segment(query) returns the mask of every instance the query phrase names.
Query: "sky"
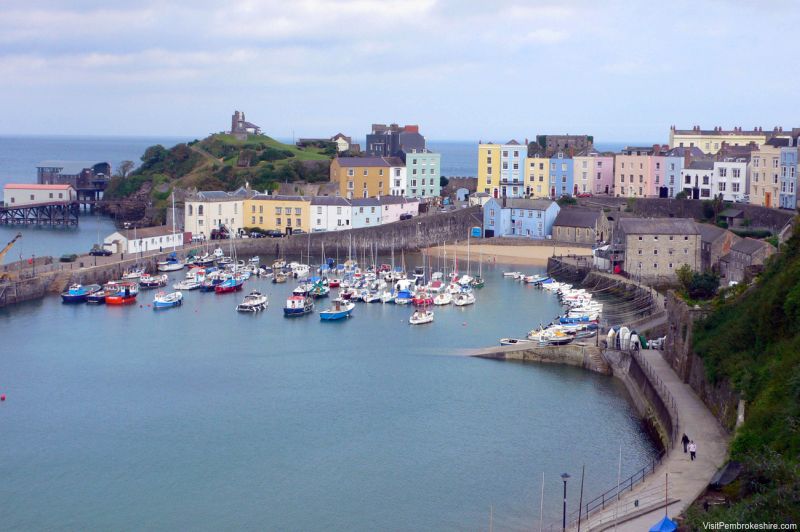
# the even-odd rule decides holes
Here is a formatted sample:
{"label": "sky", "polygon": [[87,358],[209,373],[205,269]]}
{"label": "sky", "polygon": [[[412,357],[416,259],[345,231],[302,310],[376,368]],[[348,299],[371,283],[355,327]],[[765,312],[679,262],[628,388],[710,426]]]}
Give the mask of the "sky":
{"label": "sky", "polygon": [[362,139],[373,123],[419,124],[428,139],[503,141],[550,133],[593,134],[597,141],[668,141],[669,127],[800,126],[798,47],[795,34],[800,24],[800,2],[793,0],[670,0],[658,3],[645,0],[491,0],[176,0],[1,0],[0,5],[0,135],[34,134],[202,136],[228,128],[235,108],[274,137],[327,136],[340,132]]}

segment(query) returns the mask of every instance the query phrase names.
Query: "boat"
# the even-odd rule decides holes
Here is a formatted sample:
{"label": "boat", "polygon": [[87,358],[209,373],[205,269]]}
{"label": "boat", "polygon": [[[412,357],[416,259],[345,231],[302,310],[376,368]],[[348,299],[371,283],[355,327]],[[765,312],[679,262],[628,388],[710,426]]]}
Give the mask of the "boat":
{"label": "boat", "polygon": [[387,291],[385,291],[380,294],[380,299],[382,303],[394,303],[395,299],[395,295],[391,292]]}
{"label": "boat", "polygon": [[274,269],[273,268],[274,273],[273,276],[272,283],[285,283],[287,280],[287,275],[281,271]]}
{"label": "boat", "polygon": [[145,268],[133,268],[123,273],[122,279],[127,280],[136,280],[140,278],[145,272]]}
{"label": "boat", "polygon": [[164,261],[159,261],[157,264],[157,270],[162,272],[177,271],[183,269],[185,265],[180,261],[179,261],[175,252],[173,250],[167,257]]}
{"label": "boat", "polygon": [[409,324],[413,325],[417,325],[429,323],[433,322],[434,318],[434,314],[432,311],[424,309],[419,309],[414,311],[409,319]]}
{"label": "boat", "polygon": [[97,287],[97,289],[89,292],[87,295],[86,302],[89,304],[105,304],[105,296],[106,296],[104,287],[97,285],[89,285],[92,287]]}
{"label": "boat", "polygon": [[452,295],[447,292],[443,292],[436,295],[433,300],[433,304],[441,306],[442,305],[448,305],[452,303]]}
{"label": "boat", "polygon": [[260,257],[258,256],[254,256],[248,259],[248,263],[252,265],[259,266],[260,264]]}
{"label": "boat", "polygon": [[528,339],[506,338],[500,338],[500,345],[503,346],[523,344],[534,343],[533,340]]}
{"label": "boat", "polygon": [[105,303],[108,305],[123,305],[134,304],[139,291],[139,287],[137,283],[129,281],[117,282],[106,284],[105,299]]}
{"label": "boat", "polygon": [[341,281],[341,279],[337,278],[331,278],[328,283],[329,288],[336,288],[340,287]]}
{"label": "boat", "polygon": [[234,276],[225,280],[221,283],[215,286],[214,290],[216,294],[221,294],[234,292],[242,290],[244,279],[240,276]]}
{"label": "boat", "polygon": [[62,302],[67,303],[85,303],[89,294],[97,291],[101,288],[99,285],[94,285],[84,286],[80,284],[71,284],[67,290],[61,293]]}
{"label": "boat", "polygon": [[145,289],[150,289],[163,287],[167,285],[168,280],[168,276],[165,274],[154,276],[147,274],[143,274],[139,280],[139,284],[140,288]]}
{"label": "boat", "polygon": [[181,306],[183,297],[182,293],[178,291],[170,293],[158,292],[155,296],[153,302],[153,309],[157,310]]}
{"label": "boat", "polygon": [[191,279],[186,279],[173,284],[173,289],[178,290],[187,290],[189,291],[201,288],[201,282],[196,281]]}
{"label": "boat", "polygon": [[469,292],[460,292],[454,296],[453,300],[454,306],[464,306],[469,305],[475,303],[476,299],[473,293]]}
{"label": "boat", "polygon": [[352,312],[355,306],[353,302],[334,299],[330,308],[320,312],[320,320],[337,320],[352,317]]}
{"label": "boat", "polygon": [[292,317],[301,316],[313,312],[314,308],[314,304],[313,299],[309,297],[297,296],[294,295],[287,298],[285,306],[283,309],[285,317]]}
{"label": "boat", "polygon": [[424,307],[432,305],[434,301],[432,297],[424,292],[419,292],[412,298],[411,303],[416,307]]}
{"label": "boat", "polygon": [[243,299],[243,301],[235,308],[239,312],[250,312],[255,313],[264,310],[268,307],[268,299],[266,295],[258,291],[254,290]]}
{"label": "boat", "polygon": [[515,271],[506,271],[508,272],[503,272],[503,277],[509,277],[514,278],[519,276],[520,274],[521,276],[521,272]]}

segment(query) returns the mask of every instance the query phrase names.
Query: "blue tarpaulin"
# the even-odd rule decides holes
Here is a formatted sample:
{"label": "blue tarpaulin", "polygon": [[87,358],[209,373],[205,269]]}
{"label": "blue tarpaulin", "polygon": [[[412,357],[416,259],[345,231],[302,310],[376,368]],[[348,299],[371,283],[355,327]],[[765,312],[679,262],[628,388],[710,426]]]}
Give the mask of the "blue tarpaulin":
{"label": "blue tarpaulin", "polygon": [[669,517],[665,515],[664,518],[650,528],[650,532],[672,532],[678,529],[676,523],[669,519]]}

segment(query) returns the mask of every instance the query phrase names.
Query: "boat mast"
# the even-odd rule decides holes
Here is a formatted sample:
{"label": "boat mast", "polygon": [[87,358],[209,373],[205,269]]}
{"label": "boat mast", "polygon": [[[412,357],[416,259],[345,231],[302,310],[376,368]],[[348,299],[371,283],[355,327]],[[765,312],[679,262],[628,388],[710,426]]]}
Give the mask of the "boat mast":
{"label": "boat mast", "polygon": [[174,190],[173,188],[172,195],[172,230],[173,250],[174,252],[176,248],[175,243],[176,235],[175,237],[176,232],[175,221],[175,205]]}

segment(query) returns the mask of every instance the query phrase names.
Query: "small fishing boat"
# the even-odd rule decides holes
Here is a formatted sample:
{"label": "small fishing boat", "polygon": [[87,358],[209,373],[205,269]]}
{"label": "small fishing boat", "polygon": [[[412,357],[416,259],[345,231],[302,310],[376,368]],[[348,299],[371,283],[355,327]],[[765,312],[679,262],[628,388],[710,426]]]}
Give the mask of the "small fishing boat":
{"label": "small fishing boat", "polygon": [[505,338],[500,338],[500,345],[503,346],[523,344],[534,343],[534,341],[529,339]]}
{"label": "small fishing boat", "polygon": [[481,276],[476,276],[471,282],[470,286],[474,288],[482,288],[485,286],[485,282]]}
{"label": "small fishing boat", "polygon": [[409,324],[414,325],[426,324],[433,322],[434,318],[434,312],[425,309],[419,310],[419,309],[414,311],[409,319]]}
{"label": "small fishing boat", "polygon": [[260,264],[260,257],[258,256],[254,256],[249,259],[248,258],[248,263],[252,265],[259,266]]}
{"label": "small fishing boat", "polygon": [[433,304],[434,300],[431,296],[424,292],[420,292],[413,297],[411,303],[416,307],[425,307]]}
{"label": "small fishing boat", "polygon": [[255,313],[264,310],[268,307],[268,299],[266,295],[258,291],[254,290],[244,298],[244,300],[235,308],[239,312],[250,312]]}
{"label": "small fishing boat", "polygon": [[314,304],[313,299],[309,297],[297,296],[294,295],[287,298],[285,306],[283,310],[286,317],[292,317],[301,316],[313,312],[314,308]]}
{"label": "small fishing boat", "polygon": [[274,269],[273,268],[274,273],[272,281],[272,283],[285,283],[287,280],[287,275],[281,271]]}
{"label": "small fishing boat", "polygon": [[443,292],[436,295],[433,300],[433,304],[438,306],[447,305],[451,304],[453,300],[451,294],[447,292]]}
{"label": "small fishing boat", "polygon": [[199,289],[201,286],[201,282],[196,281],[191,279],[186,279],[173,284],[173,289],[178,290],[185,290],[189,291]]}
{"label": "small fishing boat", "polygon": [[331,278],[328,283],[329,288],[336,288],[340,287],[341,281],[341,279],[337,278]]}
{"label": "small fishing boat", "polygon": [[352,317],[352,312],[355,306],[353,302],[334,299],[330,308],[320,312],[320,319],[325,321],[336,320]]}
{"label": "small fishing boat", "polygon": [[389,291],[385,291],[380,294],[380,299],[382,303],[394,303],[395,301],[395,295]]}
{"label": "small fishing boat", "polygon": [[139,284],[140,288],[145,289],[151,289],[163,287],[167,285],[168,280],[168,276],[165,274],[153,276],[148,274],[143,274],[139,280]]}
{"label": "small fishing boat", "polygon": [[87,292],[86,302],[89,304],[105,304],[105,291],[103,287],[99,285],[94,284],[87,286],[88,294]]}
{"label": "small fishing boat", "polygon": [[71,284],[67,290],[61,293],[62,301],[64,303],[83,303],[87,301],[87,298],[90,292],[90,287],[95,291],[100,288],[99,285],[84,286],[80,284]]}
{"label": "small fishing boat", "polygon": [[117,282],[106,284],[105,299],[105,303],[108,305],[123,305],[134,304],[140,287],[134,282],[126,281],[124,282]]}
{"label": "small fishing boat", "polygon": [[145,272],[145,268],[134,268],[129,270],[128,270],[122,275],[122,279],[127,280],[136,280],[140,278]]}
{"label": "small fishing boat", "polygon": [[240,276],[235,276],[229,278],[225,280],[221,283],[215,286],[214,291],[218,294],[230,293],[242,290],[244,282],[244,279]]}
{"label": "small fishing boat", "polygon": [[503,272],[503,277],[510,277],[515,278],[522,274],[520,273],[522,272],[514,271],[506,271],[508,272]]}
{"label": "small fishing boat", "polygon": [[476,300],[475,295],[471,292],[460,292],[454,296],[453,300],[454,306],[464,306],[474,304]]}
{"label": "small fishing boat", "polygon": [[153,302],[153,309],[158,310],[180,306],[182,305],[183,296],[181,292],[177,291],[172,293],[158,292],[155,296]]}
{"label": "small fishing boat", "polygon": [[178,260],[176,253],[174,251],[170,253],[164,261],[158,261],[157,266],[158,271],[166,272],[171,271],[176,271],[180,270],[184,268],[184,263]]}

